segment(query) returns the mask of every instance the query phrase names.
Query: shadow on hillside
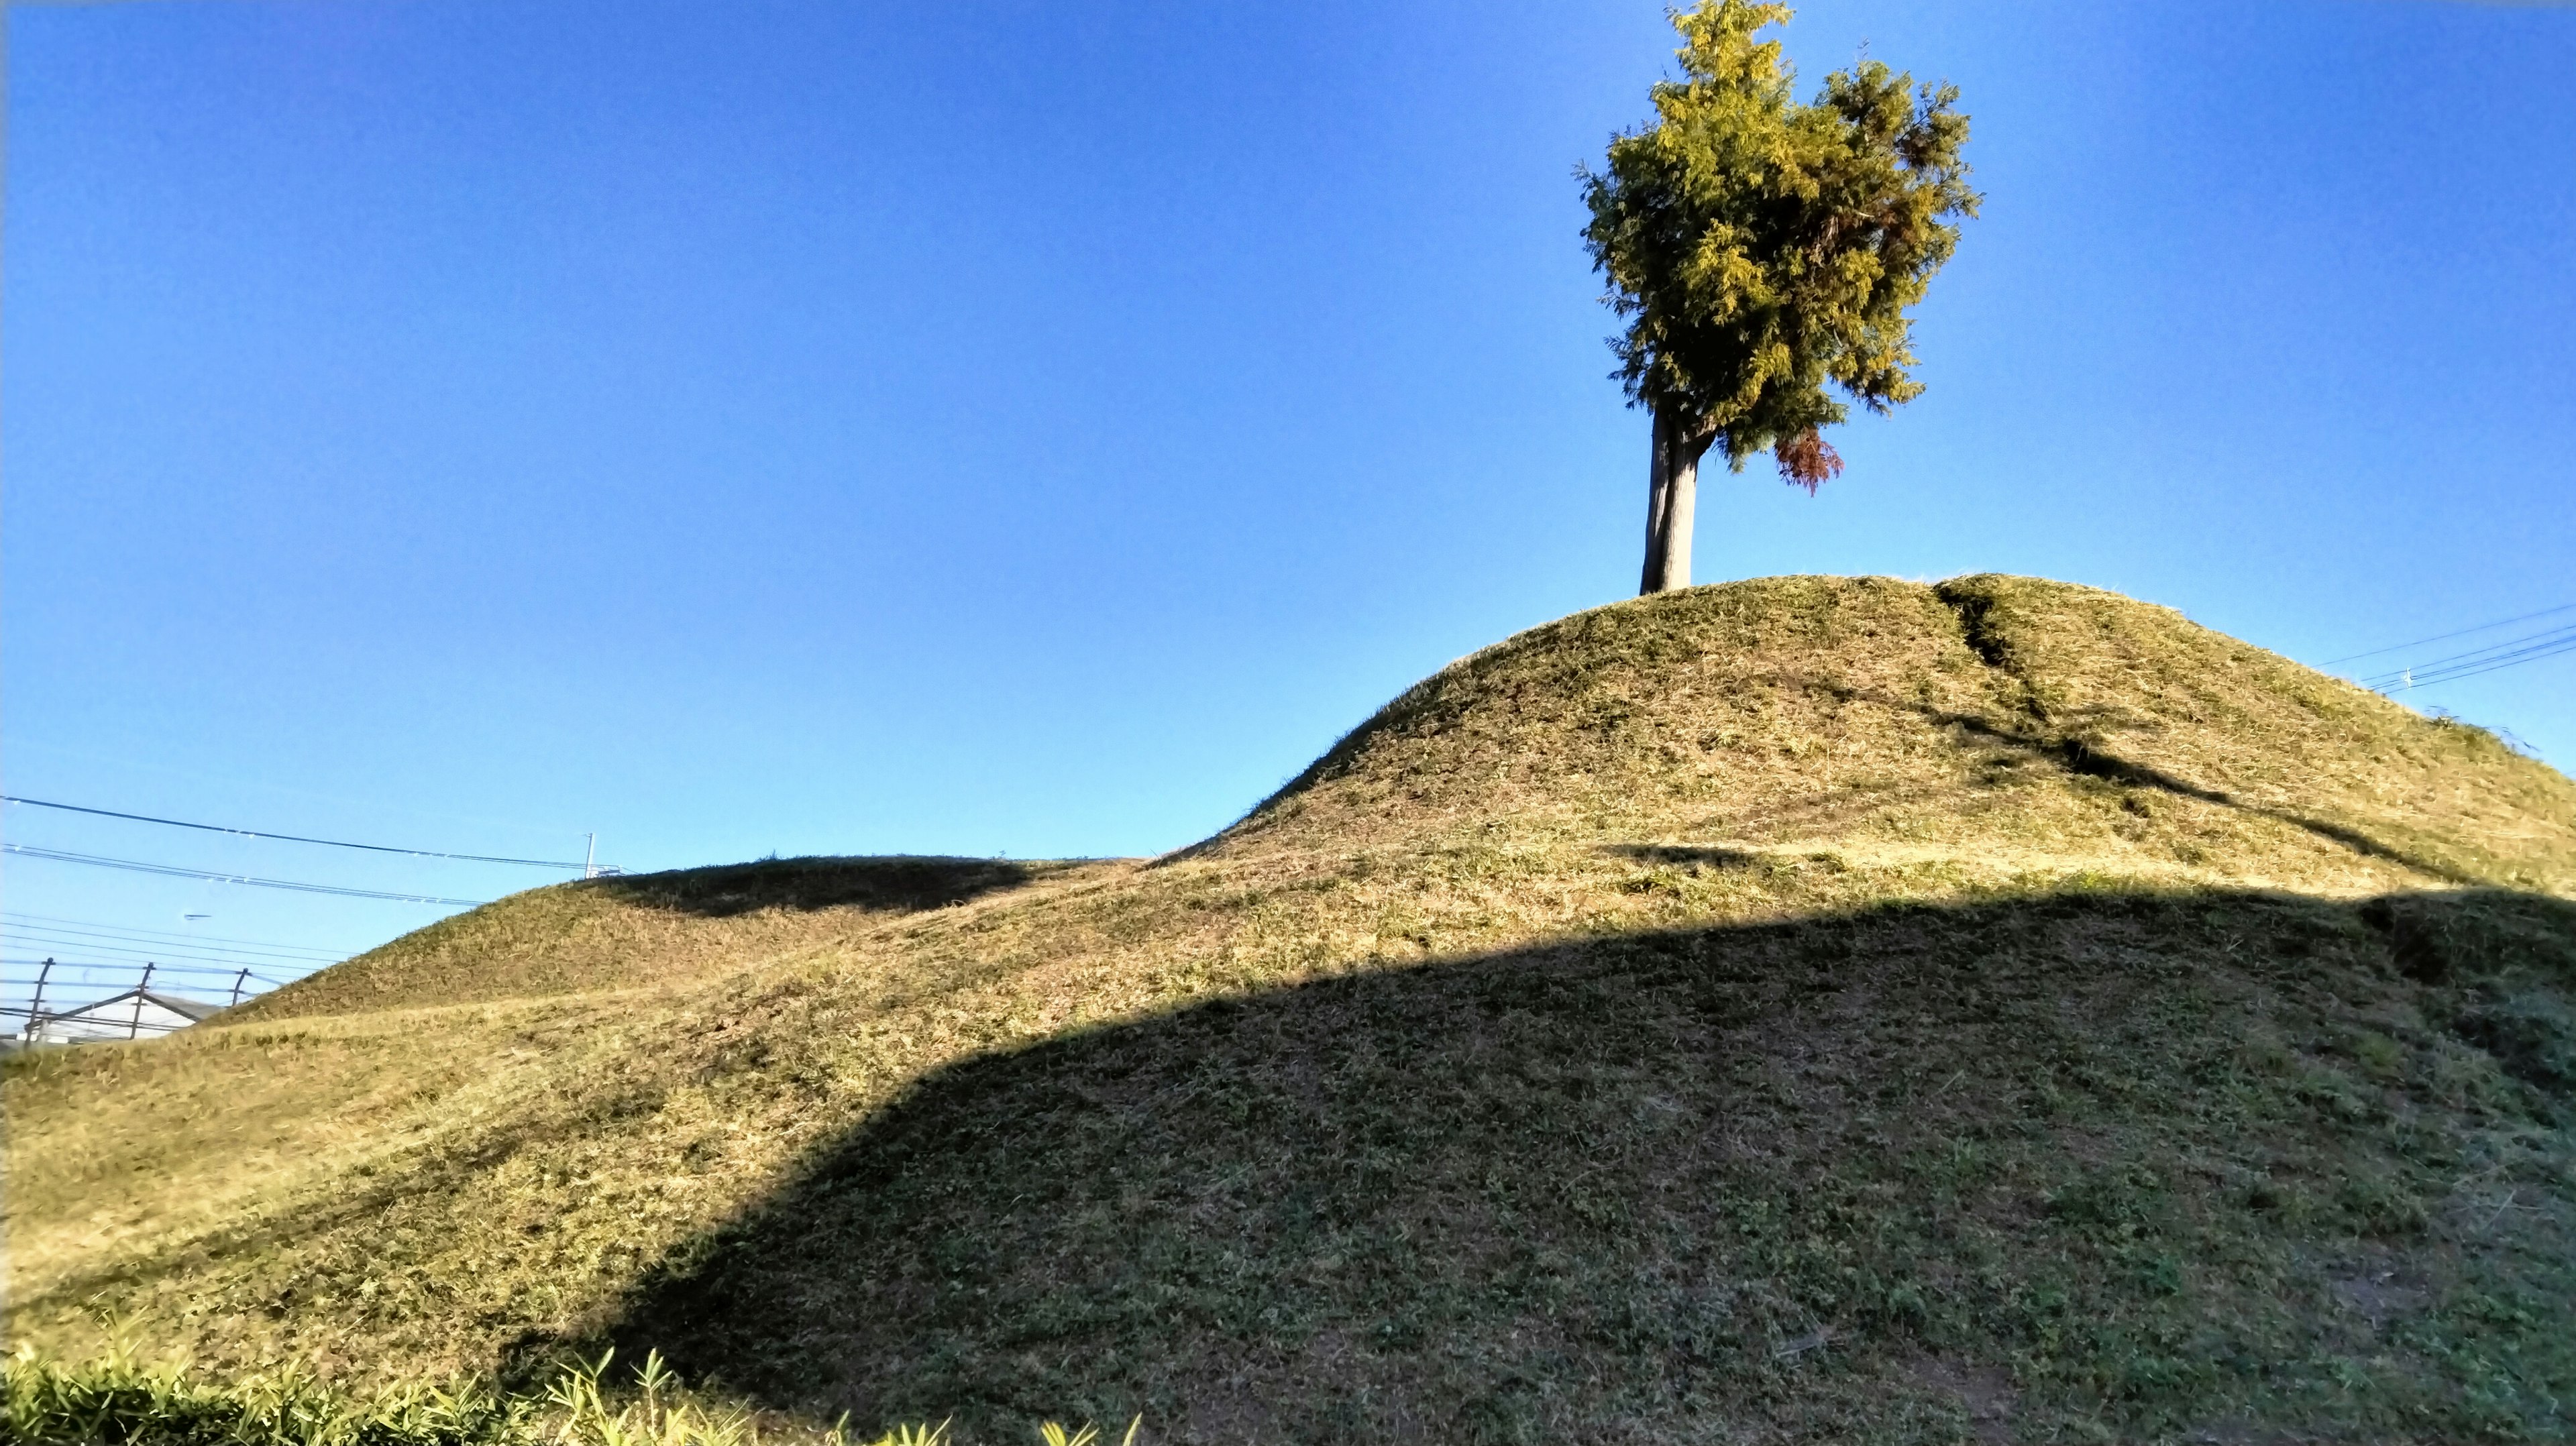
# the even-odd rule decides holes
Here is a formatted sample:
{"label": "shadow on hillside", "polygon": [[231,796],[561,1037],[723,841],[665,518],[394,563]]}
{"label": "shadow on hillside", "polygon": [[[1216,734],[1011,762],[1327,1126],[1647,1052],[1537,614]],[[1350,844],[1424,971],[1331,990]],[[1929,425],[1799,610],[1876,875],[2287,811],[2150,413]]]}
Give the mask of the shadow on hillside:
{"label": "shadow on hillside", "polygon": [[1747,851],[1719,846],[1707,846],[1631,843],[1603,845],[1599,852],[1640,862],[1673,866],[1697,866],[1722,869],[1744,867],[1757,861],[1760,856]]}
{"label": "shadow on hillside", "polygon": [[1876,691],[1826,684],[1818,685],[1841,700],[1865,702],[1907,712],[2025,756],[2045,760],[2068,773],[2196,800],[2289,824],[2366,857],[2382,860],[2458,885],[2475,886],[2494,882],[2417,853],[2397,847],[2350,826],[2281,808],[2249,802],[2124,757],[2103,747],[2099,735],[2110,727],[2105,710],[2079,710],[2046,729],[1999,724],[1978,715],[1945,710]]}
{"label": "shadow on hillside", "polygon": [[[956,1416],[965,1439],[1021,1439],[1036,1416],[1147,1417],[1152,1440],[1691,1440],[1772,1431],[1933,1439],[2002,1409],[2035,1434],[2101,1409],[2117,1420],[2316,1428],[2336,1352],[2394,1351],[2386,1320],[2332,1306],[2353,1270],[2438,1301],[2513,1230],[2565,1229],[2566,1184],[2519,1187],[2543,1212],[2497,1219],[2490,1189],[2464,1209],[2491,1222],[2475,1240],[2450,1225],[2470,1111],[2564,1113],[2576,1075],[2576,908],[2513,893],[2409,895],[2352,906],[2246,893],[2083,894],[1961,908],[1898,905],[1843,918],[1610,938],[1305,984],[971,1059],[935,1073],[725,1231],[666,1263],[600,1339],[778,1407],[879,1422]],[[2406,1360],[2419,1421],[2449,1422],[2480,1352],[2566,1350],[2576,1263],[2537,1317],[2446,1316],[2444,1350]],[[2363,1022],[2404,1017],[2432,1024],[2350,1053]],[[2565,1264],[2569,1240],[2514,1246]],[[2402,1095],[2411,1134],[2386,1125]]]}
{"label": "shadow on hillside", "polygon": [[875,911],[915,911],[938,908],[1019,886],[1062,866],[1013,860],[906,856],[804,857],[601,879],[583,884],[639,906],[723,918],[771,908],[798,910],[857,908]]}

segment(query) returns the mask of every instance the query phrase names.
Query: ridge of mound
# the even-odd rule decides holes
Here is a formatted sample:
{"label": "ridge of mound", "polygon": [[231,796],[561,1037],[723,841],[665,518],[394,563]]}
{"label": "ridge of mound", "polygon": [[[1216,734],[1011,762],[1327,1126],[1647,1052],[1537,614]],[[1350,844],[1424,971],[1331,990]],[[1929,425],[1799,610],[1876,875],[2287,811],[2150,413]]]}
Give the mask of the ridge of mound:
{"label": "ridge of mound", "polygon": [[557,886],[456,917],[165,1042],[44,1052],[7,1061],[11,1329],[18,1341],[78,1352],[100,1312],[218,1369],[289,1358],[328,1373],[529,1372],[560,1350],[659,1350],[701,1384],[816,1420],[956,1419],[965,1439],[1019,1439],[1037,1416],[1146,1417],[1158,1440],[2124,1437],[2556,1438],[2576,1422],[2576,784],[2474,729],[2432,720],[2141,603],[2060,583],[1978,576],[1932,587],[1877,579],[1778,578],[1634,600],[1524,632],[1412,688],[1231,829],[1158,861],[789,860]]}
{"label": "ridge of mound", "polygon": [[2565,891],[2576,884],[2576,785],[2476,729],[2421,716],[2387,699],[2118,594],[2043,580],[1980,574],[1932,586],[1882,579],[1782,578],[1713,586],[1616,603],[1530,630],[1443,669],[1392,702],[1204,851],[1237,854],[1398,838],[1417,841],[1635,839],[1780,849],[1805,842],[2101,863],[2118,869],[2350,889],[2435,879]]}
{"label": "ridge of mound", "polygon": [[229,1023],[679,984],[753,960],[828,945],[838,938],[930,910],[950,908],[1079,870],[1079,864],[914,856],[800,858],[584,880],[524,891],[411,933],[242,1005],[225,1015]]}

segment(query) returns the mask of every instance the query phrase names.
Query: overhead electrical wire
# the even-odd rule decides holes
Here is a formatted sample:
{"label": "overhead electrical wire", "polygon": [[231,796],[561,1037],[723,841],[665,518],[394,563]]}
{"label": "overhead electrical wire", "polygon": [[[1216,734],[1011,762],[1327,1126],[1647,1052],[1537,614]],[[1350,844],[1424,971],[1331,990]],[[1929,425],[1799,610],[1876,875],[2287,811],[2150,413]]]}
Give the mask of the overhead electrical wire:
{"label": "overhead electrical wire", "polygon": [[245,967],[322,967],[333,961],[277,958],[231,958],[179,950],[163,950],[85,941],[44,938],[14,934],[8,936],[5,947],[44,952],[90,953],[125,956],[149,962],[180,960]]}
{"label": "overhead electrical wire", "polygon": [[323,967],[340,961],[286,956],[230,957],[179,950],[100,943],[96,941],[38,937],[19,933],[13,930],[5,936],[10,945],[39,950],[123,955],[150,962],[181,960],[246,967]]}
{"label": "overhead electrical wire", "polygon": [[186,951],[103,944],[93,941],[71,940],[11,934],[0,947],[45,953],[102,954],[153,962],[184,961],[254,968],[307,969],[326,967],[341,961],[335,960],[269,956],[255,957],[223,956]]}
{"label": "overhead electrical wire", "polygon": [[[2516,668],[2524,662],[2535,662],[2576,649],[2576,633],[2540,639],[2514,639],[2514,648],[2501,644],[2494,650],[2480,650],[2391,670],[2362,680],[2362,686],[2384,693],[2392,688],[2423,688],[2505,668]],[[2530,642],[2530,647],[2522,647],[2522,642]]]}
{"label": "overhead electrical wire", "polygon": [[120,932],[20,922],[13,919],[0,919],[0,937],[39,937],[51,940],[73,940],[147,949],[160,948],[226,955],[305,961],[335,962],[348,954],[288,946],[246,947],[180,938],[154,938]]}
{"label": "overhead electrical wire", "polygon": [[2361,680],[2363,685],[2379,691],[2427,686],[2456,680],[2576,651],[2576,623],[2477,649],[2386,672]]}
{"label": "overhead electrical wire", "polygon": [[44,859],[167,876],[346,897],[364,898],[455,907],[475,907],[488,901],[453,898],[268,879],[38,848],[19,844],[5,844],[0,849],[23,857]]}
{"label": "overhead electrical wire", "polygon": [[2325,667],[2399,651],[2410,648],[2467,636],[2542,617],[2552,616],[2576,610],[2576,602],[2478,626],[2328,660],[2318,666]]}
{"label": "overhead electrical wire", "polygon": [[340,841],[204,824],[14,796],[0,796],[1,802],[271,841],[283,841],[446,860],[581,871],[587,866],[583,863],[455,853]]}
{"label": "overhead electrical wire", "polygon": [[239,945],[251,948],[281,950],[327,955],[336,959],[361,951],[353,949],[334,949],[322,946],[299,946],[267,941],[257,941],[187,932],[154,930],[140,926],[109,923],[11,910],[0,910],[0,921],[17,920],[48,926],[62,926],[75,930],[98,930],[121,937],[131,936],[170,939],[196,945]]}
{"label": "overhead electrical wire", "polygon": [[2451,682],[2554,656],[2576,651],[2576,639],[2558,646],[2492,661],[2479,666],[2468,666],[2437,672],[2410,672],[2374,685],[2378,691],[2401,690]]}
{"label": "overhead electrical wire", "polygon": [[[65,960],[50,958],[0,958],[0,964],[23,968],[49,964],[59,969],[74,970],[116,970],[128,973],[141,973],[147,965],[115,961],[100,962]],[[290,982],[271,978],[252,971],[226,968],[209,968],[156,962],[152,967],[154,973],[175,973],[222,977],[239,977],[246,974],[248,978],[275,986]]]}
{"label": "overhead electrical wire", "polygon": [[209,936],[204,937],[94,925],[41,922],[12,915],[0,918],[0,931],[34,930],[47,933],[89,936],[141,943],[165,942],[184,947],[209,948],[226,952],[271,953],[343,957],[340,952],[320,947],[233,940]]}

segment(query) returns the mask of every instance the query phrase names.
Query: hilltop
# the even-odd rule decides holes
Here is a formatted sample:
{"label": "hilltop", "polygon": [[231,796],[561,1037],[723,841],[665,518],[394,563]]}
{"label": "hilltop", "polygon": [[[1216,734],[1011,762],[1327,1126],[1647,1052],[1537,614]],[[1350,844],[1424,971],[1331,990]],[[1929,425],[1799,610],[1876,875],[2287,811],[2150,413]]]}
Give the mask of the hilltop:
{"label": "hilltop", "polygon": [[45,1054],[8,1063],[12,1334],[77,1352],[98,1310],[217,1366],[293,1357],[353,1378],[446,1369],[522,1373],[571,1348],[660,1349],[696,1380],[805,1416],[956,1419],[975,1439],[1015,1437],[1037,1415],[1145,1416],[1160,1440],[2179,1437],[2568,1435],[2576,1421],[2576,784],[2475,729],[2426,717],[2145,604],[2061,583],[1980,576],[1931,587],[1876,579],[1778,578],[1641,598],[1538,627],[1452,665],[1400,696],[1230,829],[1157,861],[791,860],[557,885],[457,916],[161,1043]]}

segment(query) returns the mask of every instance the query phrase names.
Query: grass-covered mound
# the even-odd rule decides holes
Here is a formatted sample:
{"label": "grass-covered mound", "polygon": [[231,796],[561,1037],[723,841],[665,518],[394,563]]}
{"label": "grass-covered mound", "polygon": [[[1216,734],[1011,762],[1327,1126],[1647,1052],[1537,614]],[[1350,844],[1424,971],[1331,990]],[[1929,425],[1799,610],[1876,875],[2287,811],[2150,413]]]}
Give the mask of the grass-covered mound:
{"label": "grass-covered mound", "polygon": [[1874,580],[1777,579],[1638,600],[1527,632],[1414,688],[1235,828],[1165,861],[1033,866],[926,860],[798,861],[564,886],[504,900],[169,1042],[44,1054],[9,1066],[13,1330],[76,1352],[97,1309],[218,1367],[292,1357],[346,1375],[534,1369],[568,1346],[658,1347],[692,1377],[816,1419],[956,1419],[968,1437],[1018,1437],[1040,1413],[1145,1414],[1152,1440],[1666,1439],[1715,1437],[2566,1436],[2576,1400],[2576,785],[2473,730],[2430,720],[2144,605],[2059,584],[1979,577],[1932,588]]}
{"label": "grass-covered mound", "polygon": [[580,887],[535,889],[444,920],[245,1004],[226,1017],[232,1022],[603,991],[732,972],[760,958],[828,945],[855,926],[945,907],[1068,872],[1071,865],[998,860],[899,857],[766,860],[757,863],[592,881]]}

